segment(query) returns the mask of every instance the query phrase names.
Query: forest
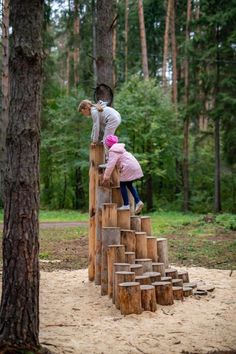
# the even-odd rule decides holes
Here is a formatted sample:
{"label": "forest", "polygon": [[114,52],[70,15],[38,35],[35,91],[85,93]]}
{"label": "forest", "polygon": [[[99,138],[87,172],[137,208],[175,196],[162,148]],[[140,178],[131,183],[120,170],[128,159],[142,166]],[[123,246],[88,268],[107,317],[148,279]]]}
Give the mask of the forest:
{"label": "forest", "polygon": [[[155,1],[114,0],[102,2],[103,14],[96,13],[95,0],[48,0],[44,7],[43,39],[44,55],[41,127],[40,178],[40,204],[42,209],[73,209],[84,211],[88,210],[88,189],[89,149],[92,120],[82,116],[77,109],[79,102],[85,98],[95,101],[94,93],[97,84],[104,83],[111,87],[114,94],[113,107],[121,113],[122,121],[117,133],[126,146],[139,160],[144,172],[144,178],[137,185],[147,211],[164,210],[178,210],[198,212],[236,212],[236,206],[236,64],[236,8],[234,0]],[[99,77],[99,55],[111,66],[106,77]],[[2,108],[4,112],[4,75],[7,65],[2,54]],[[4,142],[4,135],[1,136],[1,150]],[[4,55],[4,35],[1,50]],[[106,33],[110,36],[108,46]],[[4,124],[4,114],[0,123]],[[105,39],[99,44],[100,37]],[[7,19],[3,15],[3,24]]]}

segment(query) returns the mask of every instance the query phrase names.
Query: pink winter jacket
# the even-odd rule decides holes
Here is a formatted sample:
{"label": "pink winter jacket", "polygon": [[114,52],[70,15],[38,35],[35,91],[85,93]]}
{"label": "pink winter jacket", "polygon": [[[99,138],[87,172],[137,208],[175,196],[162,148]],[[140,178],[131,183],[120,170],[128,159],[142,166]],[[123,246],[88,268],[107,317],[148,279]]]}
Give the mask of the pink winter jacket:
{"label": "pink winter jacket", "polygon": [[121,143],[115,143],[109,150],[108,160],[106,169],[104,173],[104,179],[109,179],[115,166],[117,166],[120,173],[120,181],[132,181],[140,178],[143,177],[143,173],[140,165],[136,158],[130,153],[126,151],[125,146],[125,144]]}

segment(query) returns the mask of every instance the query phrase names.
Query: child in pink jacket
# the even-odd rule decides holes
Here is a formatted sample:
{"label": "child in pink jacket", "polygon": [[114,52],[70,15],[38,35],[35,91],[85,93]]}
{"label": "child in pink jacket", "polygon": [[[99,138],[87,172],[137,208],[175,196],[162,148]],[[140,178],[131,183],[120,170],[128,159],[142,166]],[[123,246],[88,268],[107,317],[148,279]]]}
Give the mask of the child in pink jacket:
{"label": "child in pink jacket", "polygon": [[107,166],[105,170],[103,180],[104,184],[107,184],[114,168],[117,166],[120,173],[120,189],[124,204],[119,210],[130,209],[127,188],[129,189],[134,198],[136,204],[135,213],[139,213],[144,205],[140,198],[136,189],[133,185],[133,181],[143,177],[143,173],[140,164],[132,154],[126,151],[124,143],[118,143],[118,137],[114,135],[108,135],[105,140],[105,144],[109,150]]}

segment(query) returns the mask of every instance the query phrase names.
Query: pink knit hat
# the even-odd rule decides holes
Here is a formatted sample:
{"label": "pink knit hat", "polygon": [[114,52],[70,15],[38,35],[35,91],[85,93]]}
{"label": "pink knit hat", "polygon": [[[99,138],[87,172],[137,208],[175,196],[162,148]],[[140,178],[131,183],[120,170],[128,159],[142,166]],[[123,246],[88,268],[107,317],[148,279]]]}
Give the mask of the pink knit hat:
{"label": "pink knit hat", "polygon": [[105,145],[110,148],[113,144],[118,143],[119,140],[117,136],[113,135],[108,135],[107,137],[106,135],[105,141]]}

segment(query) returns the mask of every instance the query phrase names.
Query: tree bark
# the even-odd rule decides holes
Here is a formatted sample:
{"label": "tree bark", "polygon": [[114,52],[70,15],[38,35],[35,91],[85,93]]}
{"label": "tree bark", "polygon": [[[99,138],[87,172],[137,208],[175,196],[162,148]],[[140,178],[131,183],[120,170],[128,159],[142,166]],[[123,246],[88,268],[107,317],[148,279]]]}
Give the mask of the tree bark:
{"label": "tree bark", "polygon": [[125,81],[127,81],[128,77],[128,30],[129,30],[128,26],[129,8],[129,0],[125,0]]}
{"label": "tree bark", "polygon": [[170,0],[171,2],[171,14],[170,18],[171,36],[172,56],[172,101],[174,105],[176,112],[177,110],[178,97],[177,86],[177,48],[176,44],[175,25],[175,2],[174,0]]}
{"label": "tree bark", "polygon": [[143,8],[143,2],[142,0],[138,0],[138,13],[139,17],[140,35],[141,46],[142,58],[142,63],[143,73],[144,79],[148,79],[149,77],[148,63],[147,52],[146,35],[145,30],[145,26]]}
{"label": "tree bark", "polygon": [[5,190],[3,245],[3,277],[2,298],[0,312],[0,348],[1,354],[7,348],[25,349],[36,352],[39,345],[39,266],[38,260],[39,244],[38,238],[39,230],[38,220],[39,202],[39,162],[40,128],[41,95],[42,81],[42,43],[43,1],[39,0],[31,1],[11,0],[10,5],[12,36],[10,55],[10,94],[11,104],[9,110],[9,122],[6,141],[7,165],[7,171],[4,182]]}
{"label": "tree bark", "polygon": [[79,58],[80,54],[79,47],[80,25],[79,14],[79,2],[78,0],[74,0],[74,43],[74,84],[75,88],[77,88],[79,83],[79,75],[78,71],[79,67]]}
{"label": "tree bark", "polygon": [[165,25],[164,43],[163,56],[162,75],[162,79],[163,87],[166,92],[167,89],[167,81],[166,74],[167,66],[168,54],[169,36],[169,30],[170,18],[171,4],[171,0],[168,0],[167,3],[167,7]]}

